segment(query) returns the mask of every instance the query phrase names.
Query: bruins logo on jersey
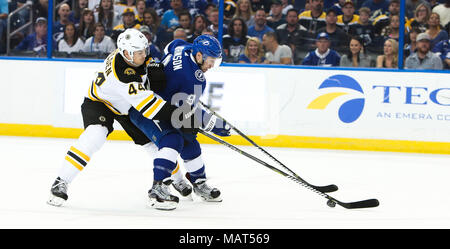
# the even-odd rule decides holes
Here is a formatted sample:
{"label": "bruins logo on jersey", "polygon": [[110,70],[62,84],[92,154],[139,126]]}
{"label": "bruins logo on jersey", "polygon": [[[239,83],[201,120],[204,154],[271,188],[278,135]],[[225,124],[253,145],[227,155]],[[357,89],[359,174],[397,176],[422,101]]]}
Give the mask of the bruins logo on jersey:
{"label": "bruins logo on jersey", "polygon": [[124,72],[124,74],[130,76],[131,75],[135,75],[136,73],[136,71],[134,69],[130,68],[126,68]]}

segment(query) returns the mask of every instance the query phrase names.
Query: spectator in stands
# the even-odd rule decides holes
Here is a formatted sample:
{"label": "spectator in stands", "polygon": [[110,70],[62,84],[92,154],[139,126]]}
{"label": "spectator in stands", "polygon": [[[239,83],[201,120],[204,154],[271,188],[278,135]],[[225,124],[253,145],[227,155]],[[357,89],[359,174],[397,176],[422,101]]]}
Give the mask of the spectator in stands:
{"label": "spectator in stands", "polygon": [[439,4],[432,9],[432,12],[438,13],[440,16],[440,23],[442,27],[446,27],[450,22],[450,0],[445,0],[445,2],[440,4]]}
{"label": "spectator in stands", "polygon": [[434,46],[438,43],[443,40],[448,40],[449,36],[447,32],[445,30],[441,29],[440,22],[440,17],[438,13],[431,13],[429,18],[428,21],[428,27],[426,31],[426,32],[430,37],[431,39],[430,44],[430,48],[434,48]]}
{"label": "spectator in stands", "polygon": [[338,18],[336,14],[336,11],[332,8],[331,8],[327,11],[326,18],[326,27],[319,29],[318,32],[320,33],[324,32],[327,33],[330,40],[330,48],[334,50],[340,50],[345,49],[345,51],[348,45],[349,39],[349,38],[346,32],[341,28],[343,26],[338,26],[337,23]]}
{"label": "spectator in stands", "polygon": [[305,47],[303,38],[307,32],[305,28],[298,23],[298,11],[295,9],[288,9],[286,16],[286,23],[279,26],[278,27],[275,32],[276,32],[279,44],[288,45],[291,49],[293,56],[294,64],[300,63],[303,58],[303,54],[300,50]]}
{"label": "spectator in stands", "polygon": [[77,24],[80,22],[81,14],[82,14],[81,12],[86,8],[88,8],[88,0],[78,0],[76,4],[73,7],[73,11],[70,12],[69,17],[70,22]]}
{"label": "spectator in stands", "polygon": [[222,40],[223,48],[225,55],[224,61],[233,63],[237,63],[239,58],[244,52],[247,41],[249,37],[247,34],[247,27],[244,21],[240,18],[233,18],[230,23],[228,29],[228,34],[224,35]]}
{"label": "spectator in stands", "polygon": [[205,10],[208,3],[208,1],[206,0],[190,0],[185,2],[185,8],[188,9],[191,16],[194,16],[198,14],[205,14]]}
{"label": "spectator in stands", "polygon": [[281,0],[282,4],[282,13],[285,17],[287,14],[287,13],[289,10],[294,8],[294,6],[292,5],[290,0]]}
{"label": "spectator in stands", "polygon": [[92,10],[96,10],[100,5],[100,0],[89,0],[88,3],[89,1],[88,6],[88,8]]}
{"label": "spectator in stands", "polygon": [[251,3],[250,0],[238,0],[236,4],[237,6],[236,11],[234,17],[238,17],[243,19],[246,23],[247,27],[253,26],[254,24],[254,13],[251,7]]}
{"label": "spectator in stands", "polygon": [[294,8],[298,9],[300,14],[306,11],[310,11],[311,9],[311,0],[304,0],[303,3],[305,4],[300,4],[303,2],[301,1],[296,0],[294,3]]}
{"label": "spectator in stands", "polygon": [[174,36],[170,33],[166,32],[166,31],[160,24],[160,17],[158,16],[156,11],[152,8],[147,8],[144,12],[143,17],[144,15],[144,25],[149,27],[152,33],[152,36],[153,42],[156,46],[160,48],[164,48],[166,43],[167,44],[172,40]]}
{"label": "spectator in stands", "polygon": [[405,58],[407,57],[416,51],[417,43],[417,36],[420,32],[421,33],[419,29],[415,28],[408,33],[408,39],[405,39],[404,54]]}
{"label": "spectator in stands", "polygon": [[48,16],[48,0],[38,0],[37,2],[33,3],[32,9],[33,13],[33,22],[35,22],[37,18],[42,17],[47,18]]}
{"label": "spectator in stands", "polygon": [[385,13],[388,12],[389,6],[389,1],[387,0],[365,0],[361,6],[362,7],[368,7],[371,11],[372,14],[371,19],[375,19],[376,17]]}
{"label": "spectator in stands", "polygon": [[7,19],[9,12],[8,6],[8,2],[5,0],[0,0],[0,54],[5,53],[6,51],[6,37],[7,23]]}
{"label": "spectator in stands", "polygon": [[364,45],[364,41],[363,38],[359,37],[352,37],[350,40],[348,51],[344,54],[342,56],[340,60],[340,66],[345,67],[372,67],[374,64],[373,59],[365,53]]}
{"label": "spectator in stands", "polygon": [[[208,27],[214,32],[214,36],[217,38],[218,38],[219,26],[219,10],[216,8],[215,8],[211,10],[209,15],[207,18],[210,23],[211,23]],[[227,27],[224,23],[222,31],[224,35],[225,34],[227,33]]]}
{"label": "spectator in stands", "polygon": [[200,14],[196,16],[195,16],[190,34],[187,39],[188,42],[192,43],[195,39],[196,38],[201,35],[203,30],[206,28],[207,24],[207,20],[205,16]]}
{"label": "spectator in stands", "polygon": [[415,16],[415,11],[416,11],[418,6],[422,4],[423,4],[429,9],[431,9],[430,3],[428,1],[424,0],[406,0],[405,2],[406,16],[409,18],[413,18],[411,17]]}
{"label": "spectator in stands", "polygon": [[337,23],[335,23],[347,33],[349,32],[350,27],[359,23],[359,15],[356,15],[355,12],[354,4],[352,0],[346,0],[342,9],[343,13],[342,15],[337,16]]}
{"label": "spectator in stands", "polygon": [[370,9],[366,7],[362,7],[359,11],[359,23],[351,26],[349,30],[349,34],[352,36],[358,36],[363,38],[364,43],[364,47],[367,47],[372,45],[372,41],[374,41],[375,37],[375,31],[374,27],[370,21],[369,22],[370,13]]}
{"label": "spectator in stands", "polygon": [[376,65],[377,68],[397,68],[398,66],[398,42],[393,39],[389,39],[384,42],[384,50],[383,55],[381,55],[377,56]]}
{"label": "spectator in stands", "polygon": [[135,13],[137,12],[135,2],[135,0],[119,0],[118,2],[117,0],[114,6],[115,11],[119,13],[123,13],[125,10],[126,9],[132,9],[134,12]]}
{"label": "spectator in stands", "polygon": [[252,37],[258,37],[262,42],[263,35],[268,32],[274,32],[274,30],[266,25],[266,15],[263,9],[258,9],[255,14],[255,25],[249,27],[248,32],[247,34]]}
{"label": "spectator in stands", "polygon": [[293,64],[293,55],[291,49],[286,45],[280,45],[277,40],[276,33],[274,32],[268,32],[264,34],[263,39],[263,45],[266,51],[265,58],[266,56],[267,63],[272,64],[287,64],[285,65]]}
{"label": "spectator in stands", "polygon": [[120,14],[114,10],[113,1],[114,0],[101,0],[98,7],[94,13],[95,20],[96,24],[98,22],[102,23],[105,27],[106,31],[106,35],[111,35],[114,27],[115,27],[120,24],[121,20]]}
{"label": "spectator in stands", "polygon": [[80,22],[77,27],[78,36],[84,41],[93,35],[95,30],[95,19],[93,11],[89,9],[85,8],[82,12],[82,14]]}
{"label": "spectator in stands", "polygon": [[135,22],[140,25],[143,25],[143,15],[146,8],[146,4],[145,0],[137,0],[136,3],[136,9]]}
{"label": "spectator in stands", "polygon": [[338,0],[334,5],[330,7],[330,9],[334,9],[336,11],[336,15],[338,15],[338,16],[343,14],[343,13],[342,9],[346,1],[347,0]]}
{"label": "spectator in stands", "polygon": [[75,24],[71,23],[68,23],[65,27],[64,31],[64,35],[62,39],[58,42],[58,51],[63,52],[65,52],[69,54],[73,52],[77,52],[81,51],[84,45],[84,44],[83,40],[78,37],[78,32],[77,34]]}
{"label": "spectator in stands", "polygon": [[82,50],[84,52],[88,52],[93,53],[91,52],[100,53],[110,53],[116,49],[116,47],[115,43],[111,37],[105,35],[105,28],[102,23],[97,23],[96,22],[95,27],[94,35],[87,39]]}
{"label": "spectator in stands", "polygon": [[318,32],[318,30],[326,26],[326,20],[325,22],[326,14],[323,10],[323,0],[310,0],[311,6],[311,10],[307,10],[303,12],[299,15],[299,24],[306,28],[308,32],[308,38],[312,39],[313,41],[315,37]]}
{"label": "spectator in stands", "polygon": [[269,13],[270,11],[270,5],[272,1],[273,0],[251,0],[251,6],[254,12],[255,12],[259,9],[264,9],[265,13]]}
{"label": "spectator in stands", "polygon": [[381,35],[382,36],[384,40],[391,39],[399,40],[399,36],[400,18],[398,15],[390,15],[389,18],[389,25],[382,30]]}
{"label": "spectator in stands", "polygon": [[154,9],[158,16],[162,16],[164,13],[165,12],[171,8],[170,5],[170,0],[146,0],[146,5]]}
{"label": "spectator in stands", "polygon": [[264,50],[260,41],[257,37],[250,37],[247,41],[246,48],[245,46],[244,54],[240,55],[239,60],[238,58],[239,63],[257,64],[264,63],[266,60],[264,56]]}
{"label": "spectator in stands", "polygon": [[70,7],[66,2],[59,7],[57,11],[59,19],[58,17],[57,21],[53,24],[53,39],[56,43],[57,42],[62,38],[64,30],[65,25],[69,23],[70,22],[69,18],[70,12]]}
{"label": "spectator in stands", "polygon": [[135,13],[132,8],[126,8],[123,13],[122,15],[122,19],[123,23],[116,26],[113,30],[112,36],[111,38],[115,41],[117,41],[118,36],[127,29],[130,28],[140,29],[140,25],[135,23]]}
{"label": "spectator in stands", "polygon": [[273,0],[272,4],[271,5],[271,9],[270,13],[271,13],[267,18],[267,25],[273,29],[274,31],[280,25],[286,23],[285,17],[282,13],[282,5],[281,0]]}
{"label": "spectator in stands", "polygon": [[212,10],[217,8],[216,4],[215,4],[211,2],[209,3],[208,3],[205,9],[205,13],[204,15],[205,17],[209,17],[209,16],[212,11]]}
{"label": "spectator in stands", "polygon": [[426,31],[426,27],[431,11],[429,7],[425,4],[419,4],[416,9],[414,14],[414,18],[411,19],[405,24],[408,31],[413,28],[418,28],[422,31],[420,32],[424,32]]}
{"label": "spectator in stands", "polygon": [[316,44],[317,48],[313,51],[309,52],[308,54],[302,62],[302,65],[319,66],[339,66],[340,62],[340,55],[335,51],[330,48],[330,42],[328,34],[324,32],[318,34],[316,40]]}
{"label": "spectator in stands", "polygon": [[185,29],[181,28],[177,28],[173,33],[173,37],[174,41],[176,39],[180,39],[186,41],[187,41],[187,35]]}
{"label": "spectator in stands", "polygon": [[431,40],[430,36],[426,33],[420,33],[417,37],[417,48],[416,52],[407,57],[405,64],[405,68],[410,69],[435,69],[439,70],[444,68],[440,57],[432,52],[430,50],[430,44]]}
{"label": "spectator in stands", "polygon": [[47,49],[47,19],[42,17],[40,17],[36,19],[34,27],[35,32],[29,35],[23,40],[22,40],[20,44],[15,47],[15,50],[28,51],[34,51],[39,54],[43,54],[46,53]]}
{"label": "spectator in stands", "polygon": [[164,13],[162,17],[161,24],[166,30],[166,31],[171,32],[179,25],[178,15],[184,10],[182,0],[170,0],[170,5],[172,9],[170,9],[165,12]]}
{"label": "spectator in stands", "polygon": [[443,63],[445,69],[450,69],[450,40],[444,40],[435,45],[437,46],[435,46],[432,51],[432,52],[439,56],[441,59]]}
{"label": "spectator in stands", "polygon": [[179,26],[176,28],[183,28],[188,36],[189,35],[190,35],[191,30],[193,25],[192,24],[192,18],[189,12],[187,11],[183,11],[178,14],[179,21]]}
{"label": "spectator in stands", "polygon": [[[392,15],[400,15],[400,0],[391,0],[389,3],[388,11],[384,14],[379,15],[374,19],[372,24],[373,24],[375,31],[375,35],[380,35],[382,30],[387,26],[389,25],[389,16]],[[407,23],[408,19],[409,18],[405,17],[405,23]]]}
{"label": "spectator in stands", "polygon": [[228,26],[231,19],[233,19],[234,16],[236,12],[236,5],[234,1],[232,0],[225,0],[224,3],[223,19],[223,23]]}
{"label": "spectator in stands", "polygon": [[149,54],[152,58],[153,59],[158,62],[161,61],[161,60],[163,56],[160,49],[154,44],[153,45],[153,40],[151,31],[149,27],[144,25],[142,25],[139,30],[146,36],[149,45],[147,49],[147,54]]}

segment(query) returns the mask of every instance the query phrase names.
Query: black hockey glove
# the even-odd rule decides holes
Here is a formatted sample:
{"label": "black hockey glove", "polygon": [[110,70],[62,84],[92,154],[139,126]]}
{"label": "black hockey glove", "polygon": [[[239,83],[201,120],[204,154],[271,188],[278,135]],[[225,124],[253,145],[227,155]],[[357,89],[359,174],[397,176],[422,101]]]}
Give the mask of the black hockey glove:
{"label": "black hockey glove", "polygon": [[155,92],[158,92],[164,90],[167,84],[164,69],[164,64],[160,63],[152,62],[154,63],[150,63],[147,67],[147,71],[148,85],[147,89],[149,89]]}

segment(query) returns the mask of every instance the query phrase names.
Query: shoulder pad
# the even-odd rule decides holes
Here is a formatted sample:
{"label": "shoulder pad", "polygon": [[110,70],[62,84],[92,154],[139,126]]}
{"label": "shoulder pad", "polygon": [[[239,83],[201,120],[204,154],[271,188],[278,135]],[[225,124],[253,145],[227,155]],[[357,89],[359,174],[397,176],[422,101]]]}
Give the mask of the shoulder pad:
{"label": "shoulder pad", "polygon": [[112,64],[114,75],[119,81],[123,83],[138,82],[142,82],[142,75],[146,74],[146,63],[138,67],[133,67],[127,64],[123,58],[119,53],[117,53],[113,61],[113,66]]}

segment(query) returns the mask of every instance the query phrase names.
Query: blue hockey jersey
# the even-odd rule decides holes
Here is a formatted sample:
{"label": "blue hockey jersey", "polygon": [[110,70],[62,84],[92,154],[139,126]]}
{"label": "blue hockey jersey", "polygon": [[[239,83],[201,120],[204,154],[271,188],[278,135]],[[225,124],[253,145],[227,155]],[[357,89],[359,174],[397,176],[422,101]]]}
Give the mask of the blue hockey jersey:
{"label": "blue hockey jersey", "polygon": [[302,62],[302,65],[321,66],[339,66],[340,64],[340,55],[335,51],[331,49],[329,49],[326,53],[322,55],[318,53],[316,48],[316,50],[309,52]]}
{"label": "blue hockey jersey", "polygon": [[168,44],[164,50],[165,56],[162,61],[167,80],[167,85],[165,89],[156,93],[168,102],[175,104],[181,99],[185,100],[187,97],[191,102],[190,104],[194,106],[202,94],[206,86],[206,80],[202,70],[198,66],[192,53],[192,44],[182,40],[178,39]]}

